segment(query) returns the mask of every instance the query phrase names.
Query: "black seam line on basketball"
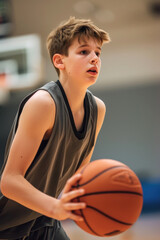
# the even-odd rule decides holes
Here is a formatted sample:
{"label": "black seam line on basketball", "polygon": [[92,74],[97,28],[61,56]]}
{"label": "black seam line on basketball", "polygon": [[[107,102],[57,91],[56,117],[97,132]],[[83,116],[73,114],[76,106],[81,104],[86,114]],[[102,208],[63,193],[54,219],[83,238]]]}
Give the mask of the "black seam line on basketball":
{"label": "black seam line on basketball", "polygon": [[109,233],[106,233],[103,235],[108,236],[112,236],[113,234],[117,234],[122,232],[119,230],[115,230]]}
{"label": "black seam line on basketball", "polygon": [[[81,208],[80,213],[81,211],[81,216],[82,216],[85,222],[88,227],[95,235],[103,237],[102,236],[102,235],[99,234],[94,231],[89,224],[86,219],[84,213],[83,215],[83,211]],[[105,233],[103,236],[109,236],[114,234],[115,233],[120,233],[120,231],[118,230],[113,231],[108,233]]]}
{"label": "black seam line on basketball", "polygon": [[90,208],[98,212],[106,217],[107,217],[112,220],[124,225],[133,225],[133,223],[127,223],[120,220],[116,219],[101,211],[100,210],[89,205],[85,206],[88,208]]}
{"label": "black seam line on basketball", "polygon": [[[95,232],[90,226],[86,219],[84,213],[83,215],[83,211],[84,210],[80,209],[81,216],[83,217],[84,221],[93,234],[98,235],[96,236],[101,236]],[[80,202],[80,198],[78,197],[77,196],[77,201]]]}
{"label": "black seam line on basketball", "polygon": [[93,234],[97,235],[98,236],[102,236],[100,235],[92,229],[88,222],[87,221],[84,214],[83,215],[83,211],[84,210],[80,209],[81,215],[83,217],[84,221]]}
{"label": "black seam line on basketball", "polygon": [[[98,236],[103,236],[99,234],[93,230],[87,221],[82,209],[80,209],[81,216],[83,217],[84,221],[92,233]],[[114,230],[116,231],[113,231],[109,233],[105,233],[104,236],[108,236],[113,235],[111,234],[118,232],[116,233],[120,232],[119,233],[121,232],[118,230]],[[80,202],[79,196],[78,198],[77,196],[77,201]]]}
{"label": "black seam line on basketball", "polygon": [[129,191],[101,191],[99,192],[95,192],[87,193],[81,196],[82,197],[92,195],[107,194],[133,194],[134,195],[143,196],[141,193]]}
{"label": "black seam line on basketball", "polygon": [[[115,167],[108,168],[100,172],[92,178],[91,179],[84,183],[79,185],[78,183],[79,188],[80,187],[85,185],[89,183],[96,178],[103,174],[103,173],[116,168],[123,168],[127,169],[127,167],[123,166],[113,166]],[[76,186],[71,186],[74,187],[78,187]]]}

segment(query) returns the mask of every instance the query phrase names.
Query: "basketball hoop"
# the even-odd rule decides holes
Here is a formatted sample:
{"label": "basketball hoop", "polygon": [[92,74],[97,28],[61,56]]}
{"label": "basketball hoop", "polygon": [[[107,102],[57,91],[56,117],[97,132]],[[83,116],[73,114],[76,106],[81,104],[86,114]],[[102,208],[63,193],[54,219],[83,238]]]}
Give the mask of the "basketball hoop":
{"label": "basketball hoop", "polygon": [[12,91],[17,91],[31,88],[37,85],[42,79],[42,70],[41,72],[42,67],[41,44],[40,37],[36,35],[29,35],[25,36],[20,36],[3,39],[0,40],[1,47],[0,50],[0,103],[1,105],[5,103],[9,100],[11,90]]}

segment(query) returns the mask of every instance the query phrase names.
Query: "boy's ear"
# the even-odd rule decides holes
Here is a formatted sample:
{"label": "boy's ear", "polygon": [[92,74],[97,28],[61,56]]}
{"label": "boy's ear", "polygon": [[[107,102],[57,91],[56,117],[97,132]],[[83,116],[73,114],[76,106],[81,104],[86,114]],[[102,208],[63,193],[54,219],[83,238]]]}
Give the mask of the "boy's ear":
{"label": "boy's ear", "polygon": [[63,56],[60,54],[54,54],[52,59],[54,66],[60,70],[63,70],[64,69]]}

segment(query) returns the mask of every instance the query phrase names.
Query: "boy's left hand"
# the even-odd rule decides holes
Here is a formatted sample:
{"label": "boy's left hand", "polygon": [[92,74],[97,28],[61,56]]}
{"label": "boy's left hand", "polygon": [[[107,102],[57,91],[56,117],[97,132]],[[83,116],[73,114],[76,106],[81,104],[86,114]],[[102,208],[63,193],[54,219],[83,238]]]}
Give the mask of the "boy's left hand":
{"label": "boy's left hand", "polygon": [[74,210],[84,209],[86,206],[87,205],[83,202],[75,202],[77,203],[72,202],[73,199],[80,196],[84,194],[84,189],[79,189],[73,190],[71,191],[72,186],[75,185],[76,182],[80,180],[81,176],[82,177],[80,173],[73,175],[67,182],[64,188],[62,195],[60,199],[57,199],[57,203],[55,211],[56,219],[60,220],[64,220],[68,218],[69,218],[75,221],[83,221],[83,219],[82,217],[77,215],[72,212]]}

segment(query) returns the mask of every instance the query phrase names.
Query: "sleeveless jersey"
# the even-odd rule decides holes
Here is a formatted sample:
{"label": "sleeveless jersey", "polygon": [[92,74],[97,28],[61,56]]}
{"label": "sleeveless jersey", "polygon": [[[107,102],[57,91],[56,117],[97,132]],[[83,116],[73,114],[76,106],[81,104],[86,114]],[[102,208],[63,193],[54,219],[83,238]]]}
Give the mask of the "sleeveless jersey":
{"label": "sleeveless jersey", "polygon": [[[57,198],[61,192],[68,178],[69,178],[73,175],[80,165],[90,152],[94,144],[97,119],[97,107],[95,99],[91,92],[87,90],[84,101],[84,105],[85,113],[81,131],[77,131],[69,104],[62,86],[58,80],[55,84],[53,81],[46,84],[41,88],[37,89],[25,98],[20,105],[10,132],[6,147],[5,158],[1,173],[2,173],[9,154],[10,147],[17,129],[18,121],[24,106],[27,101],[36,91],[41,90],[47,91],[50,95],[55,103],[56,109],[55,121],[49,141],[42,141],[38,151],[34,159],[24,177],[35,187],[41,191],[49,195]],[[7,198],[0,192],[0,237],[12,236],[22,236],[32,227],[35,220],[42,216],[42,215],[27,208]]]}

